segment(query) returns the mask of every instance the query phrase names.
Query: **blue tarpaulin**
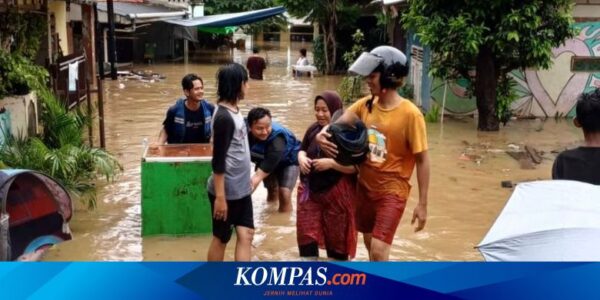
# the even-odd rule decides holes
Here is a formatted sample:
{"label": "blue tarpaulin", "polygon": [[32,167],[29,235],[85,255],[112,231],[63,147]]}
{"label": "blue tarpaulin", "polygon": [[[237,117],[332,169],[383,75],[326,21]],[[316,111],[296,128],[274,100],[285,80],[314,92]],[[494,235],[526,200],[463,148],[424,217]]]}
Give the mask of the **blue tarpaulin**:
{"label": "blue tarpaulin", "polygon": [[247,24],[260,21],[276,15],[284,13],[287,10],[282,6],[264,9],[245,12],[213,15],[198,17],[191,19],[181,19],[163,20],[165,22],[187,27],[194,27],[198,26],[207,27],[213,27],[236,26]]}

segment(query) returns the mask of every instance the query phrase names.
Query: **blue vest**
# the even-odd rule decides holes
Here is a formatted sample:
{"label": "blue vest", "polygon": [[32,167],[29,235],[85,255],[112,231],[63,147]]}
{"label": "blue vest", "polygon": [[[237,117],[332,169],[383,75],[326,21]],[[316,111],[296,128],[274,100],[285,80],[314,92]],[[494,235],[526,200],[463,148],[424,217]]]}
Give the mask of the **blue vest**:
{"label": "blue vest", "polygon": [[[182,143],[184,139],[186,131],[185,109],[185,102],[186,98],[179,98],[175,104],[174,128],[174,132],[175,136],[168,136],[168,143]],[[209,104],[207,100],[203,99],[200,102],[204,117],[204,134],[207,138],[211,136],[211,126],[214,107]],[[179,122],[175,121],[179,118],[184,122]]]}
{"label": "blue vest", "polygon": [[281,135],[285,138],[286,144],[286,148],[282,159],[279,164],[279,166],[299,165],[297,158],[299,150],[300,150],[301,142],[297,140],[293,133],[286,128],[275,122],[271,122],[272,130],[267,140],[258,142],[253,145],[250,150],[253,157],[265,157],[267,145],[271,143],[277,136]]}

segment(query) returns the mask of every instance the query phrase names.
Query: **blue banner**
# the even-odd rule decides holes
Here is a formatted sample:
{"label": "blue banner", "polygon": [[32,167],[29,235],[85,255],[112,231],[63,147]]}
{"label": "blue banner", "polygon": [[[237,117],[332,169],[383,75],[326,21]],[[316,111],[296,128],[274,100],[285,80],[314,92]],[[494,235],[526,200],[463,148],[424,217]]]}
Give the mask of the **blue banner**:
{"label": "blue banner", "polygon": [[306,262],[250,263],[177,263],[129,262],[125,263],[75,262],[71,263],[0,263],[0,299],[234,299],[320,297],[331,299],[529,299],[565,299],[597,297],[600,290],[595,281],[600,274],[600,263],[436,263],[432,262],[368,263],[310,263]]}

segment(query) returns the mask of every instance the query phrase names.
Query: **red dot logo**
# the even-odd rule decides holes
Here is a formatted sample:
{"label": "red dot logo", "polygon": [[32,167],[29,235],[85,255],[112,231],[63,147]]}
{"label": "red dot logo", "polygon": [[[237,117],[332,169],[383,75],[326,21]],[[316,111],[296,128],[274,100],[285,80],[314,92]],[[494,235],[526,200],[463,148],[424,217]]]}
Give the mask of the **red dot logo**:
{"label": "red dot logo", "polygon": [[327,281],[327,285],[331,285],[331,281],[329,281],[331,280]]}

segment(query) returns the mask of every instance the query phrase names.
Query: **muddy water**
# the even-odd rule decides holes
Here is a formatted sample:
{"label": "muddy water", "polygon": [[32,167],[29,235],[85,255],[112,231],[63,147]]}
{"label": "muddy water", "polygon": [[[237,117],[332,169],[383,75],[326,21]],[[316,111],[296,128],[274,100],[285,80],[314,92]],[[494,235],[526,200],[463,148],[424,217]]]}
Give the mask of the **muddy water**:
{"label": "muddy water", "polygon": [[[410,222],[417,195],[416,182],[391,250],[391,260],[481,260],[481,256],[474,248],[490,227],[511,193],[511,189],[501,188],[500,181],[509,180],[515,182],[549,178],[553,155],[550,151],[577,143],[581,138],[579,132],[567,121],[515,121],[497,133],[478,133],[473,118],[446,119],[444,123],[428,124],[428,130],[432,165],[429,195],[429,216],[426,228],[422,233],[413,233]],[[150,70],[167,76],[166,80],[158,82],[124,81],[105,81],[107,149],[118,157],[125,169],[115,182],[99,188],[98,207],[95,211],[77,210],[71,224],[75,239],[51,250],[45,260],[136,260],[205,260],[211,236],[169,237],[141,238],[140,167],[143,139],[152,141],[157,138],[166,109],[181,95],[180,78],[189,71],[197,73],[204,77],[206,98],[215,102],[215,76],[218,66],[207,64],[169,65],[138,65],[133,68]],[[336,88],[342,78],[335,76],[293,79],[287,66],[295,62],[297,49],[303,46],[295,43],[291,49],[273,50],[268,51],[270,65],[266,71],[264,81],[251,81],[247,98],[240,103],[244,114],[253,106],[261,105],[269,108],[277,120],[289,127],[301,138],[309,123],[313,123],[312,100],[321,90]],[[276,205],[266,204],[266,192],[262,187],[253,195],[254,203],[256,234],[253,251],[253,260],[298,260],[295,233],[295,214],[278,214]],[[546,153],[543,162],[532,170],[522,170],[518,162],[504,153],[510,143],[521,147],[525,142]],[[367,260],[366,250],[360,241],[356,260]],[[235,51],[234,60],[244,61],[248,54]],[[233,240],[226,254],[226,260],[233,260]]]}

